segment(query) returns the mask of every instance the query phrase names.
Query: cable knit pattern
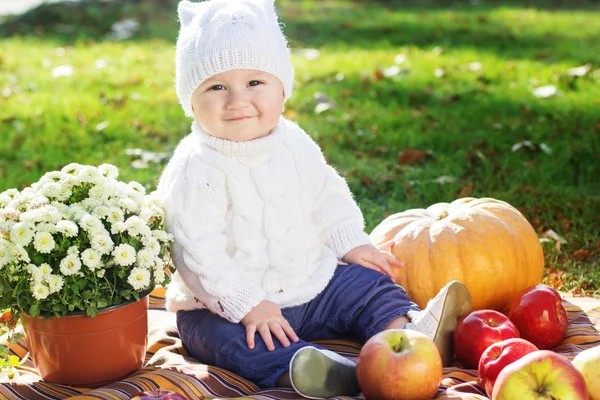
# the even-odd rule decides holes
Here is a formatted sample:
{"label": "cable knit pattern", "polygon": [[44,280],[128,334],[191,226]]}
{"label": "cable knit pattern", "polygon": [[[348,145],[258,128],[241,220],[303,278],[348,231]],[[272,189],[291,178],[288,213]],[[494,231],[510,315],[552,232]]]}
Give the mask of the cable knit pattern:
{"label": "cable knit pattern", "polygon": [[312,299],[322,291],[332,277],[338,261],[351,249],[372,242],[364,230],[363,217],[345,181],[325,160],[318,145],[296,124],[282,118],[271,134],[265,137],[245,142],[236,142],[210,136],[194,122],[191,134],[180,143],[160,180],[158,190],[166,210],[167,230],[174,235],[173,261],[177,270],[167,292],[167,310],[206,308],[232,322],[239,322],[252,308],[267,298],[283,308],[302,304]]}

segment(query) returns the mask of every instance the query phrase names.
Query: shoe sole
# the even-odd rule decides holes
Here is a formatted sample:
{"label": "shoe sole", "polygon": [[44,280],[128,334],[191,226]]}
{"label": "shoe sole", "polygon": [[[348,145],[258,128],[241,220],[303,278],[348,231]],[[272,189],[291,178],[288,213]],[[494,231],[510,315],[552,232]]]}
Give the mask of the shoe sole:
{"label": "shoe sole", "polygon": [[442,307],[442,311],[438,327],[434,336],[434,342],[439,350],[442,358],[443,367],[450,365],[454,354],[453,332],[456,328],[458,320],[472,310],[471,299],[470,293],[466,286],[461,282],[457,281],[452,281],[448,287],[448,293]]}
{"label": "shoe sole", "polygon": [[355,367],[351,365],[346,365],[332,359],[327,356],[314,347],[306,347],[297,351],[290,361],[290,379],[292,386],[296,392],[305,397],[311,399],[324,399],[337,396],[346,395],[351,396],[359,394],[360,390],[356,380]]}

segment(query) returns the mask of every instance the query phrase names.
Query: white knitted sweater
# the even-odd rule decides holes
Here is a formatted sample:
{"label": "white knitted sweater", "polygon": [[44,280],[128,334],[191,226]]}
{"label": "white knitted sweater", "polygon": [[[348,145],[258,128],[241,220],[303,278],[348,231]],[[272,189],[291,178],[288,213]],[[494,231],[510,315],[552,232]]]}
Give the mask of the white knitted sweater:
{"label": "white knitted sweater", "polygon": [[303,304],[317,296],[330,281],[339,259],[355,247],[372,243],[364,230],[363,217],[345,181],[325,160],[319,147],[305,132],[294,123],[282,118],[273,132],[265,137],[245,142],[236,142],[210,136],[194,122],[191,134],[181,141],[160,179],[158,191],[165,207],[167,230],[174,235],[173,262],[177,270],[167,290],[166,307],[171,311],[206,308],[236,324],[254,307],[265,299],[275,302],[282,308]]}

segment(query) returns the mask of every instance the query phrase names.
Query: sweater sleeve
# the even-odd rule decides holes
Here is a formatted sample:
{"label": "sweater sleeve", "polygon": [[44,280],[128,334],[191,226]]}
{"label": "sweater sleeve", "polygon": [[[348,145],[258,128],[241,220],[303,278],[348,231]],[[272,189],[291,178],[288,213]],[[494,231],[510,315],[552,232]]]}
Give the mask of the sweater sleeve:
{"label": "sweater sleeve", "polygon": [[225,174],[207,163],[188,161],[181,164],[181,171],[175,165],[171,175],[171,185],[162,182],[159,186],[164,192],[167,228],[174,236],[173,261],[177,271],[188,288],[196,298],[200,298],[211,311],[234,323],[238,323],[248,312],[266,298],[266,293],[262,288],[243,278],[242,267],[229,256],[226,249],[228,239],[225,234],[226,216],[228,205]]}
{"label": "sweater sleeve", "polygon": [[308,159],[314,164],[310,167],[320,169],[319,173],[323,175],[322,186],[317,189],[312,218],[319,232],[321,242],[330,248],[339,260],[351,250],[362,245],[373,244],[370,238],[364,231],[364,219],[361,211],[354,199],[345,179],[341,176],[337,172],[332,166],[328,165],[319,147],[307,134],[306,139],[311,142],[308,148],[309,155]]}

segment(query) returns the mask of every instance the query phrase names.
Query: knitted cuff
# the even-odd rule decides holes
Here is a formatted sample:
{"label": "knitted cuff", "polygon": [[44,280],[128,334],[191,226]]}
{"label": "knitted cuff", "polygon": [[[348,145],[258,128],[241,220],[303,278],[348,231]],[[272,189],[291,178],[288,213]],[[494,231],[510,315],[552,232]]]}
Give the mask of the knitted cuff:
{"label": "knitted cuff", "polygon": [[334,252],[338,260],[341,260],[350,250],[363,245],[371,245],[372,243],[371,239],[364,231],[357,229],[356,224],[351,224],[342,226],[328,234],[325,240],[325,244]]}
{"label": "knitted cuff", "polygon": [[266,292],[261,288],[250,285],[243,285],[238,288],[228,296],[220,298],[218,302],[219,311],[217,310],[218,314],[233,323],[239,323],[243,318],[250,311],[266,298]]}

